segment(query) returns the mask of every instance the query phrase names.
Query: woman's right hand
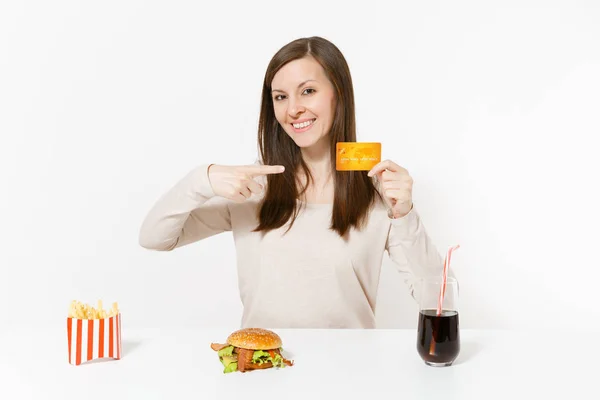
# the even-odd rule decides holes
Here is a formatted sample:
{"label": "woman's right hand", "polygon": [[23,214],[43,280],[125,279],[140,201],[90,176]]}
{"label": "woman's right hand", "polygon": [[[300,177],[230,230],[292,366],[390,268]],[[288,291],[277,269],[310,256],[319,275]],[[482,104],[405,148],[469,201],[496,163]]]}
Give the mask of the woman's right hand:
{"label": "woman's right hand", "polygon": [[252,193],[260,194],[264,187],[253,179],[257,177],[265,175],[282,173],[285,169],[283,166],[259,165],[229,166],[212,164],[208,169],[208,177],[214,193],[219,196],[241,203],[251,197]]}

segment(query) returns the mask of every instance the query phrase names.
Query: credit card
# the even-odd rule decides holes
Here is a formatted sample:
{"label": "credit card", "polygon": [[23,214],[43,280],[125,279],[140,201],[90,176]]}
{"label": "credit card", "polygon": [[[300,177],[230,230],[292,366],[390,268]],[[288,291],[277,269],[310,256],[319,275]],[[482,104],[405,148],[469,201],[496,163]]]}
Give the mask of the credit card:
{"label": "credit card", "polygon": [[381,143],[369,142],[338,142],[336,145],[336,170],[341,171],[368,171],[381,161]]}

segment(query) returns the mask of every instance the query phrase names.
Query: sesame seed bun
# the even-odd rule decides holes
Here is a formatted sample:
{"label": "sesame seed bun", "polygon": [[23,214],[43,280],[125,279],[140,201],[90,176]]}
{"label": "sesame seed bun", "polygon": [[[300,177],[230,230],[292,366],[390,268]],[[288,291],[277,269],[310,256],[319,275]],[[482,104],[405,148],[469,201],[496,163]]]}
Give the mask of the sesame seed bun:
{"label": "sesame seed bun", "polygon": [[258,328],[246,328],[233,332],[227,339],[227,343],[236,347],[252,350],[268,350],[277,349],[282,346],[281,338],[275,333],[269,330]]}

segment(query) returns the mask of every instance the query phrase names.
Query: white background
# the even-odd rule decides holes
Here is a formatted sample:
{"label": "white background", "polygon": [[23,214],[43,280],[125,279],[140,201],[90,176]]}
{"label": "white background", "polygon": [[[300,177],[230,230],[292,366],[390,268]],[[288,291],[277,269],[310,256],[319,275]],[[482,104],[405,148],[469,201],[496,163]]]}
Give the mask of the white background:
{"label": "white background", "polygon": [[[600,222],[598,186],[598,137],[600,133],[600,5],[594,1],[411,2],[231,1],[201,5],[194,1],[119,1],[95,2],[63,1],[6,1],[0,7],[0,309],[2,326],[63,325],[70,300],[119,302],[125,326],[158,327],[173,324],[204,327],[238,327],[241,315],[232,235],[223,234],[169,253],[148,252],[137,244],[141,222],[154,201],[190,170],[202,163],[244,164],[256,161],[256,133],[262,80],[269,60],[280,47],[297,38],[319,34],[335,43],[348,59],[355,86],[359,141],[382,141],[384,156],[407,168],[415,180],[414,202],[440,253],[453,244],[461,244],[451,265],[461,281],[461,327],[468,328],[600,327],[598,239]],[[385,257],[376,317],[381,328],[416,326],[416,306]]]}

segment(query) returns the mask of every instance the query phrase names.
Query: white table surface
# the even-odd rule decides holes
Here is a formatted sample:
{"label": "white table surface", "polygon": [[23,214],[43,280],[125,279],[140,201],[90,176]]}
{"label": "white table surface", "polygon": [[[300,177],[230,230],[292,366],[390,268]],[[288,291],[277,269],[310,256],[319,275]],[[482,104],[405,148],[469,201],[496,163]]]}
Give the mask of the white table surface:
{"label": "white table surface", "polygon": [[62,329],[1,331],[0,336],[0,399],[231,399],[315,399],[352,398],[369,399],[392,395],[394,399],[539,399],[545,396],[567,396],[579,399],[600,399],[600,378],[598,333],[489,331],[481,330],[461,330],[461,353],[453,366],[441,368],[430,367],[424,364],[416,352],[416,330],[275,330],[283,339],[284,355],[296,362],[293,367],[224,374],[217,355],[210,347],[210,342],[224,342],[230,332],[225,330],[205,330],[199,329],[145,330],[123,329],[122,340],[123,356],[122,360],[94,361],[76,367],[68,364],[66,327]]}

